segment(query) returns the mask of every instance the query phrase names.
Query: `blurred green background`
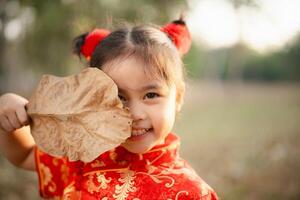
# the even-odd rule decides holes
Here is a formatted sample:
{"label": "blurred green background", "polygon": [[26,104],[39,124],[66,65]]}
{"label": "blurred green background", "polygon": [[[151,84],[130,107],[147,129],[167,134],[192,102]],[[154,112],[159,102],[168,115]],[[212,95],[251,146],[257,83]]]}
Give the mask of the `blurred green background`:
{"label": "blurred green background", "polygon": [[[125,21],[136,23],[151,23],[163,25],[177,18],[183,10],[194,40],[191,50],[184,60],[187,71],[187,89],[186,102],[174,130],[182,137],[181,155],[190,162],[200,176],[214,188],[222,199],[300,199],[300,91],[300,22],[296,21],[298,16],[283,19],[283,24],[291,26],[268,25],[246,30],[247,19],[251,18],[250,27],[259,24],[261,14],[269,0],[200,0],[196,1],[168,0],[157,1],[153,0],[104,0],[90,1],[68,0],[1,0],[0,5],[0,94],[12,92],[29,97],[42,74],[48,73],[62,76],[78,72],[86,64],[71,53],[72,38],[96,27],[111,28]],[[36,174],[17,169],[0,156],[0,199],[12,200],[25,199],[39,199]],[[286,2],[278,0],[274,16],[293,15],[292,11],[298,4],[293,0]],[[236,32],[231,33],[232,28],[226,25],[227,15],[221,13],[226,9],[231,11],[231,16],[235,16]],[[251,40],[246,37],[251,30],[261,30],[265,34],[263,38],[258,34]],[[219,36],[236,35],[234,42],[228,43],[225,37],[223,44],[218,37]],[[297,27],[290,30],[289,38],[285,40],[284,27]],[[267,9],[265,15],[272,21],[272,12]],[[265,44],[264,41],[274,41],[278,43]],[[208,30],[214,30],[220,35],[216,35]],[[269,26],[271,32],[263,31]],[[205,15],[205,9],[209,14]]]}

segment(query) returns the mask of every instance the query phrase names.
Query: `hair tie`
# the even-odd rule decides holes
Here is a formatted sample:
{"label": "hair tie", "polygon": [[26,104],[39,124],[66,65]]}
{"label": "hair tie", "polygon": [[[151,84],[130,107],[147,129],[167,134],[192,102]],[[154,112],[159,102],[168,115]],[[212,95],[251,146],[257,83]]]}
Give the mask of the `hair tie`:
{"label": "hair tie", "polygon": [[[182,55],[186,54],[189,50],[191,45],[191,38],[190,33],[185,23],[182,19],[180,19],[172,22],[168,24],[161,28],[161,30],[167,34],[171,39],[177,48],[181,55]],[[89,61],[96,47],[104,38],[110,34],[110,31],[105,29],[95,29],[89,33],[85,38],[84,43],[80,49],[81,54],[85,56],[85,58]]]}
{"label": "hair tie", "polygon": [[96,47],[106,36],[110,34],[110,32],[109,30],[101,29],[95,29],[89,33],[85,38],[84,44],[82,46],[80,50],[81,52],[85,57],[88,61],[90,60],[93,53]]}
{"label": "hair tie", "polygon": [[189,31],[187,27],[185,22],[181,18],[178,20],[176,20],[168,24],[161,28],[161,30],[167,34],[171,39],[177,48],[180,54],[182,55],[186,54],[189,50],[191,45],[191,36]]}

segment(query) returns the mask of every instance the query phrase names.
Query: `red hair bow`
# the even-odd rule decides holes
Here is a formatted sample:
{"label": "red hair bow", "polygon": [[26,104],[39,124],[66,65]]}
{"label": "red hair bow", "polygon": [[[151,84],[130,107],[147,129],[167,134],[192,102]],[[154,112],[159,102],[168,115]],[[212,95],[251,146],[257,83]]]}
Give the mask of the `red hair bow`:
{"label": "red hair bow", "polygon": [[84,43],[81,48],[81,52],[85,57],[88,61],[89,61],[95,49],[99,42],[103,39],[108,35],[110,34],[110,31],[103,29],[95,29],[87,35],[85,39]]}
{"label": "red hair bow", "polygon": [[[180,20],[173,21],[172,23],[168,24],[161,28],[162,31],[168,34],[180,53],[182,55],[186,54],[189,50],[191,45],[191,38],[190,33],[185,23],[182,19],[178,19]],[[88,34],[85,38],[84,43],[81,48],[80,50],[82,55],[84,55],[87,60],[89,61],[96,47],[104,38],[110,34],[110,31],[105,29],[94,29],[93,31]]]}
{"label": "red hair bow", "polygon": [[189,31],[185,23],[182,19],[178,19],[180,20],[173,21],[172,23],[168,24],[161,28],[162,31],[168,34],[169,38],[170,37],[180,53],[182,55],[186,54],[189,50],[191,45],[191,36]]}

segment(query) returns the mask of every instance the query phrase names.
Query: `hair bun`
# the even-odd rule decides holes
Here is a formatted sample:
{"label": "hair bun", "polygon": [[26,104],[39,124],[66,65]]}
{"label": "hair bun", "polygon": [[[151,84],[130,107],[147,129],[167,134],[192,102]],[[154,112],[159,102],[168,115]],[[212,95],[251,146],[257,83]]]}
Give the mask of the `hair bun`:
{"label": "hair bun", "polygon": [[105,29],[94,29],[94,30],[87,35],[86,35],[84,43],[81,47],[80,50],[81,54],[84,55],[87,60],[90,60],[91,57],[94,51],[94,50],[101,40],[105,38],[106,36],[110,34],[110,31]]}
{"label": "hair bun", "polygon": [[191,36],[189,31],[184,20],[181,18],[178,20],[176,20],[168,24],[161,28],[162,31],[168,34],[168,35],[171,39],[177,48],[181,55],[182,55],[186,54],[189,50],[191,45]]}

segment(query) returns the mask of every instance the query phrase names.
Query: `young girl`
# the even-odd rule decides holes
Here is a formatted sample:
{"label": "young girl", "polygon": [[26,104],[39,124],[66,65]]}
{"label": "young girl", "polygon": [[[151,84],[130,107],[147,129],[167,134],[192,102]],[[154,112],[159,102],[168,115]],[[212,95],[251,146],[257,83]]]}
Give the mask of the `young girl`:
{"label": "young girl", "polygon": [[0,128],[3,130],[0,135],[0,147],[5,156],[14,164],[19,167],[30,170],[36,170],[39,176],[39,185],[40,193],[43,198],[62,199],[98,199],[107,200],[114,199],[118,200],[141,199],[197,199],[214,200],[218,198],[215,193],[178,154],[179,138],[171,132],[177,114],[181,109],[185,88],[183,70],[180,54],[187,53],[188,47],[189,35],[183,21],[179,20],[163,28],[158,28],[150,26],[139,26],[119,29],[111,33],[103,30],[96,30],[90,33],[81,35],[75,39],[75,52],[86,57],[89,62],[90,67],[96,67],[104,71],[117,84],[119,91],[119,97],[125,106],[129,108],[133,121],[131,136],[120,146],[104,153],[90,163],[84,163],[80,161],[71,162],[66,158],[59,158],[53,157],[39,150],[30,134],[30,129],[27,125],[29,120],[25,107],[27,100],[14,94],[6,94],[0,97]]}

